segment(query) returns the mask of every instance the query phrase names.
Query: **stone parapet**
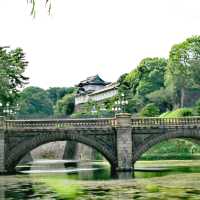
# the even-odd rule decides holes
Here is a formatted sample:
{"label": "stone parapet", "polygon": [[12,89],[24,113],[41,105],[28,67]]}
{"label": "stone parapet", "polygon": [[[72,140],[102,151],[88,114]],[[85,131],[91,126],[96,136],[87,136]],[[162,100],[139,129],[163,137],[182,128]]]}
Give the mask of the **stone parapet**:
{"label": "stone parapet", "polygon": [[127,113],[118,113],[120,114],[116,114],[115,119],[116,117],[116,126],[119,127],[130,127],[131,125],[131,114]]}

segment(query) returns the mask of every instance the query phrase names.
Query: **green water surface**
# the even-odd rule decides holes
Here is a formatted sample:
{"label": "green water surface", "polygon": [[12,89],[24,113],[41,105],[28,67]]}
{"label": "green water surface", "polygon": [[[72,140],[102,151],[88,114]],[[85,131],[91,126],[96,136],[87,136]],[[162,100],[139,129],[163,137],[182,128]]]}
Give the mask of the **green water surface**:
{"label": "green water surface", "polygon": [[136,199],[140,200],[145,199],[153,200],[160,199],[186,199],[190,200],[195,199],[200,199],[200,161],[196,160],[192,161],[139,161],[135,166],[136,171],[133,173],[124,173],[112,174],[109,169],[109,165],[103,162],[86,162],[71,166],[56,162],[50,164],[47,162],[32,164],[29,168],[25,166],[17,168],[22,173],[10,176],[0,176],[0,200],[8,199],[12,200],[39,199],[54,199],[58,200],[65,199],[83,199],[81,200],[102,199],[108,200],[115,199],[120,199],[124,200],[129,199]]}

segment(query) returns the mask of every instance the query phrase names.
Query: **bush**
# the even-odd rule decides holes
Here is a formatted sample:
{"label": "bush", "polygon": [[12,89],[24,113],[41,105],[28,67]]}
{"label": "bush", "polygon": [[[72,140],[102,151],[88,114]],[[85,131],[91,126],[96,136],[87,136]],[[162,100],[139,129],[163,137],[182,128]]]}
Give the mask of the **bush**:
{"label": "bush", "polygon": [[186,109],[182,109],[180,113],[182,116],[183,117],[189,116],[193,116],[193,114],[192,109],[188,108],[184,108]]}
{"label": "bush", "polygon": [[147,117],[151,117],[158,116],[160,114],[160,110],[159,109],[154,103],[149,103],[151,104],[148,104],[141,110],[140,115],[144,117],[144,116]]}
{"label": "bush", "polygon": [[164,113],[159,116],[162,117],[169,118],[178,117],[182,117],[193,116],[194,114],[192,109],[190,108],[182,108],[169,112]]}

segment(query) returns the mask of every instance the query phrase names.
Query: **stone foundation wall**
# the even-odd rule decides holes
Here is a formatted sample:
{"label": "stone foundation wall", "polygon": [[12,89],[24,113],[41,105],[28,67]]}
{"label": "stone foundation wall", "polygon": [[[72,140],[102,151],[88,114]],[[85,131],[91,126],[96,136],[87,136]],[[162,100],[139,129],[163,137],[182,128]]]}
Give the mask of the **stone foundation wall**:
{"label": "stone foundation wall", "polygon": [[[44,159],[42,158],[51,159],[68,159],[87,160],[95,160],[96,158],[96,154],[97,154],[96,150],[92,149],[92,148],[82,144],[76,142],[70,141],[64,142],[66,141],[61,141],[57,142],[52,142],[41,146],[37,148],[32,151],[31,152],[32,159]],[[32,160],[27,158],[31,158],[30,155],[30,154],[25,156],[24,161],[30,161]]]}
{"label": "stone foundation wall", "polygon": [[37,148],[32,151],[31,150],[31,154],[33,158],[34,159],[40,159],[44,158],[55,159],[62,159],[63,157],[65,146],[66,142],[64,141],[60,141],[56,142],[52,142],[47,144],[45,144]]}

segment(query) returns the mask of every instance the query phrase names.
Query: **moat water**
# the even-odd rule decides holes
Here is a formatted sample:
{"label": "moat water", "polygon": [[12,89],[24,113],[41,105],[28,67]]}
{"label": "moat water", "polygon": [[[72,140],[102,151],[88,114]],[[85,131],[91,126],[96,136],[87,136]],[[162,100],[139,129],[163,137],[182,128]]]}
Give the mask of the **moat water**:
{"label": "moat water", "polygon": [[0,200],[8,199],[12,200],[43,199],[50,200],[48,199],[62,200],[67,199],[90,200],[94,199],[103,200],[103,199],[107,200],[120,199],[124,200],[133,199],[143,200],[147,199],[150,200],[183,199],[187,200],[200,199],[200,161],[196,160],[184,161],[138,161],[135,166],[135,173],[122,173],[112,174],[108,164],[104,162],[87,162],[51,160],[39,160],[27,165],[17,167],[18,174],[10,176],[0,176]]}

